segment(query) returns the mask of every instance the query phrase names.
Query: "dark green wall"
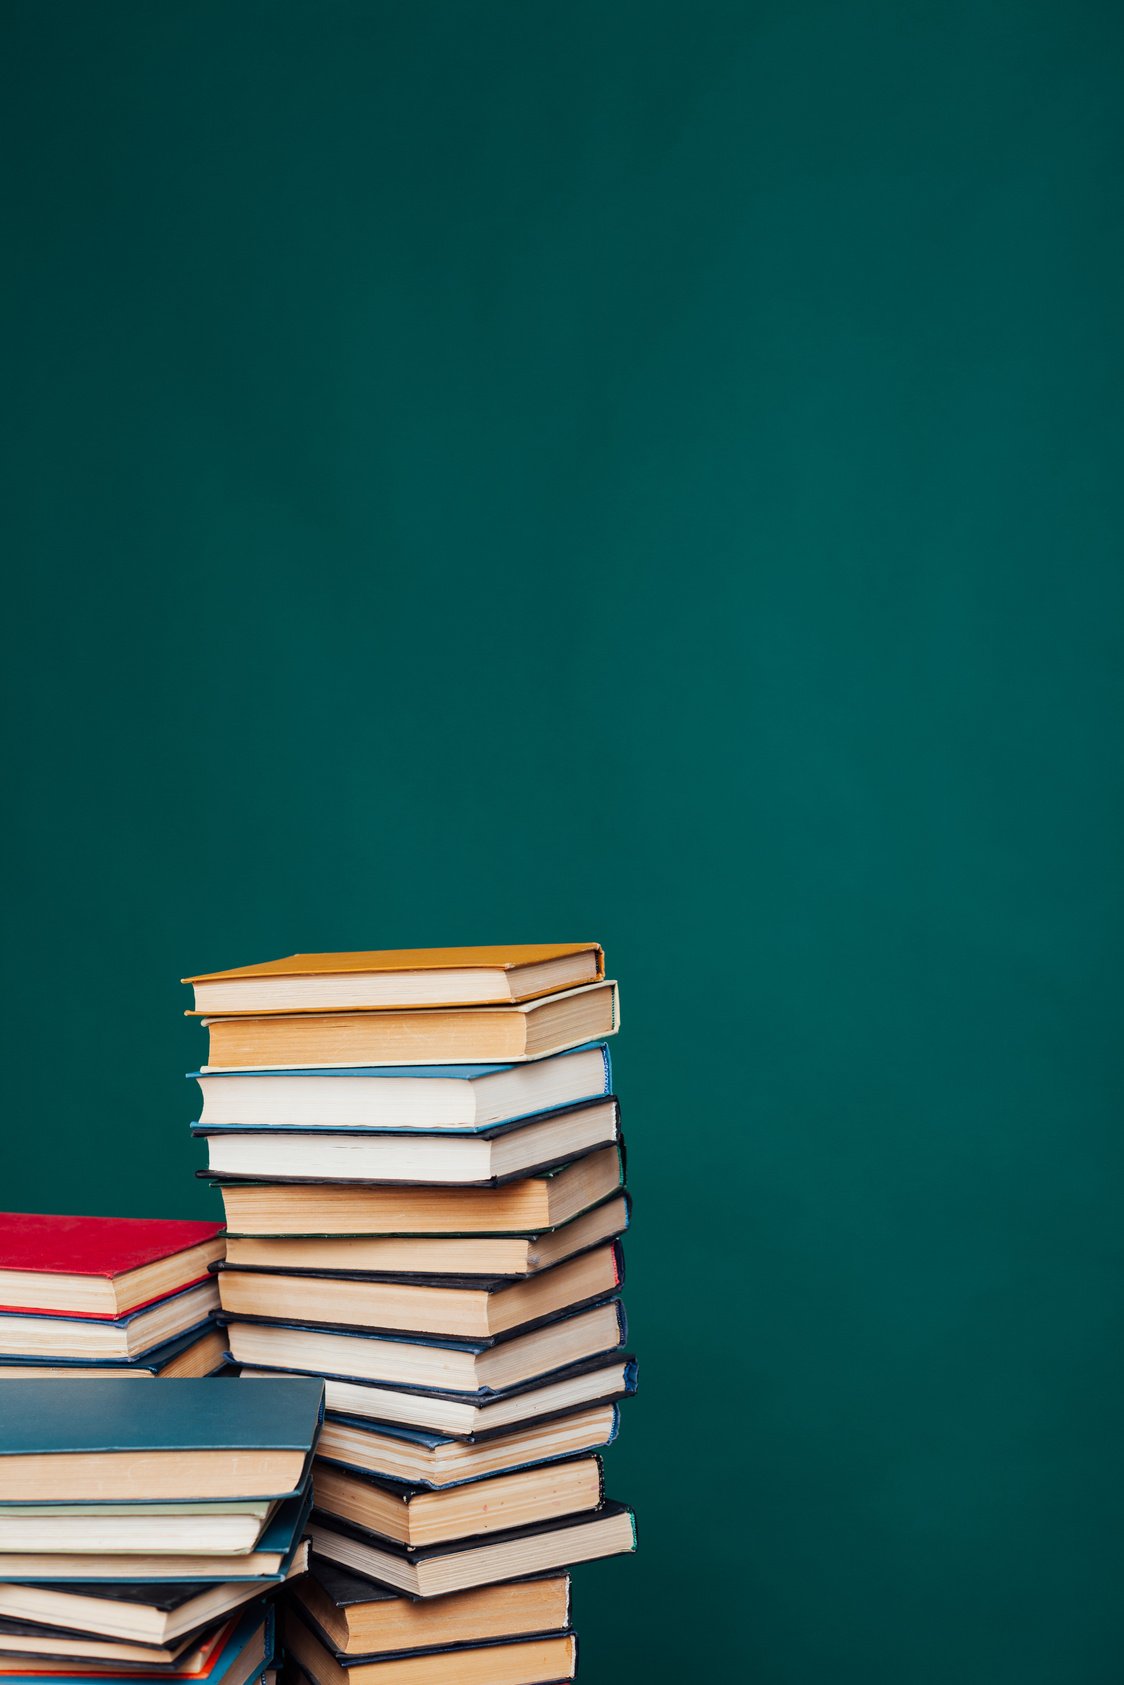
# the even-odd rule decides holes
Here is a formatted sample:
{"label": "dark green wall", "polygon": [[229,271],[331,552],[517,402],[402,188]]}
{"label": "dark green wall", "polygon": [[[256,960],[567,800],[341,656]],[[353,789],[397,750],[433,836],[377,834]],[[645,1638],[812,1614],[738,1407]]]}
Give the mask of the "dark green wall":
{"label": "dark green wall", "polygon": [[580,1575],[585,1683],[750,1679],[771,1685],[1117,1685],[1122,1657],[1122,832],[1122,33],[1118,8],[1094,4],[616,4],[10,0],[4,9],[6,631],[6,1204],[102,1211],[204,1213],[182,1073],[201,1056],[178,976],[304,948],[598,936],[625,988],[618,1062],[638,1205],[628,1292],[644,1376],[609,1478],[640,1510],[642,1555]]}

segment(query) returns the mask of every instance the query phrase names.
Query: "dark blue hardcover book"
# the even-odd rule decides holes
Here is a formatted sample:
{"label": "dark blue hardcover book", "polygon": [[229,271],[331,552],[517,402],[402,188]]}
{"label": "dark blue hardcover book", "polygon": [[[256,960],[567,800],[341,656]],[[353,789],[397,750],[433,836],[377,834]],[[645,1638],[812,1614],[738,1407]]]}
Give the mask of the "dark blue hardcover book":
{"label": "dark blue hardcover book", "polygon": [[[461,1479],[427,1480],[420,1474],[409,1484],[417,1490],[448,1490],[496,1475],[517,1473],[527,1469],[570,1460],[577,1454],[599,1453],[609,1448],[619,1436],[620,1410],[614,1403],[608,1431],[594,1442],[581,1447],[579,1453],[570,1447],[547,1455],[505,1462],[499,1467],[489,1467],[483,1472],[464,1475]],[[423,1433],[401,1427],[376,1425],[372,1423],[357,1423],[353,1420],[347,1425],[375,1432],[381,1437],[391,1438],[433,1450],[445,1445],[464,1445],[465,1439]],[[400,1484],[389,1475],[373,1470],[322,1447],[317,1456],[317,1464],[327,1463],[363,1477],[372,1478],[382,1485]],[[327,1420],[343,1420],[338,1416]]]}
{"label": "dark blue hardcover book", "polygon": [[72,1380],[27,1380],[4,1395],[6,1406],[0,1426],[0,1492],[4,1490],[7,1459],[48,1454],[292,1450],[307,1454],[315,1442],[323,1412],[323,1385],[306,1378],[278,1379],[249,1397],[247,1388],[217,1387],[207,1380],[185,1380],[144,1393],[143,1403],[130,1379],[78,1378]]}
{"label": "dark blue hardcover book", "polygon": [[598,1509],[493,1534],[420,1547],[405,1546],[315,1509],[309,1519],[313,1553],[410,1596],[424,1598],[510,1579],[513,1559],[521,1563],[521,1578],[612,1555],[631,1553],[636,1549],[635,1517],[628,1507],[607,1498]]}
{"label": "dark blue hardcover book", "polygon": [[[0,1431],[0,1503],[184,1502],[287,1498],[303,1491],[323,1413],[324,1385],[318,1378],[276,1377],[252,1399],[243,1387],[187,1378],[137,1394],[135,1379],[93,1377],[30,1379],[6,1388]],[[139,1455],[146,1459],[146,1480],[139,1490],[134,1469]]]}
{"label": "dark blue hardcover book", "polygon": [[[573,1679],[576,1666],[576,1636],[569,1627],[536,1633],[523,1633],[403,1649],[352,1654],[338,1649],[308,1607],[297,1599],[288,1606],[292,1616],[303,1625],[321,1647],[345,1670],[381,1662],[420,1662],[445,1656],[452,1658],[448,1670],[441,1677],[455,1678],[458,1660],[465,1662],[478,1653],[499,1650],[506,1651],[518,1645],[539,1644],[545,1639],[558,1639],[559,1663],[567,1668],[566,1679]],[[315,1685],[289,1644],[286,1654],[299,1679]],[[299,1628],[290,1628],[286,1623],[286,1633],[292,1632],[297,1645],[301,1648]]]}

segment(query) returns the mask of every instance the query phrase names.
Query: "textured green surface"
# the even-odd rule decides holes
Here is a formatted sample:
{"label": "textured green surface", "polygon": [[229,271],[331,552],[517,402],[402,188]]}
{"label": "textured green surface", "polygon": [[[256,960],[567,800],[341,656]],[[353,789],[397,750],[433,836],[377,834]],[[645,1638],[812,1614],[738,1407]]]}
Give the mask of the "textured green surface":
{"label": "textured green surface", "polygon": [[307,948],[598,936],[625,986],[618,1064],[638,1207],[627,1292],[644,1374],[608,1478],[640,1511],[641,1556],[580,1574],[584,1682],[750,1679],[777,1685],[1116,1685],[1122,1646],[1122,951],[1121,32],[1116,8],[1084,4],[289,4],[8,3],[4,12],[6,374],[8,815],[5,1204],[105,1211],[205,1214],[182,1074],[202,1053],[177,976]]}

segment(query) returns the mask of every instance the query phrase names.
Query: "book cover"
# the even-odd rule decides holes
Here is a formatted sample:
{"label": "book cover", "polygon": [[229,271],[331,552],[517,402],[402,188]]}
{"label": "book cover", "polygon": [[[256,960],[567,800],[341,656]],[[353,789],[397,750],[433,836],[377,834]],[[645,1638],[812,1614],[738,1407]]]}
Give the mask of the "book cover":
{"label": "book cover", "polygon": [[79,1216],[32,1213],[0,1213],[0,1271],[96,1276],[112,1278],[219,1238],[224,1230],[220,1223],[185,1220]]}
{"label": "book cover", "polygon": [[247,1011],[265,1014],[277,1011],[317,1012],[344,1005],[374,1010],[421,1005],[437,1007],[500,1004],[539,997],[604,978],[604,959],[600,944],[587,943],[525,944],[301,954],[181,980],[195,989],[195,1012]]}
{"label": "book cover", "polygon": [[323,1383],[309,1377],[280,1378],[256,1389],[217,1384],[212,1379],[186,1379],[146,1391],[141,1408],[134,1385],[128,1378],[29,1379],[3,1398],[12,1400],[0,1419],[0,1471],[5,1457],[68,1453],[228,1450],[312,1450],[323,1413]]}

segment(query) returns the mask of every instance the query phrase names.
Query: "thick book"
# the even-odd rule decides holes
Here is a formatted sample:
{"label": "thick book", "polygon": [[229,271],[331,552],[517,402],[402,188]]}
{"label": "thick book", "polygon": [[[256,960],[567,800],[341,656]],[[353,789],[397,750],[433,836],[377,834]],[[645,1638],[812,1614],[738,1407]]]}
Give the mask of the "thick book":
{"label": "thick book", "polygon": [[[181,1645],[185,1638],[261,1596],[262,1585],[245,1581],[212,1582],[188,1581],[120,1583],[78,1582],[5,1583],[0,1575],[0,1616],[86,1635],[95,1634],[127,1644],[166,1647]],[[296,1578],[307,1570],[307,1541],[302,1541],[293,1554],[287,1578]]]}
{"label": "thick book", "polygon": [[481,1284],[472,1280],[423,1277],[400,1280],[358,1276],[264,1272],[246,1268],[223,1269],[219,1277],[220,1298],[225,1316],[258,1318],[322,1327],[445,1336],[455,1339],[494,1339],[608,1297],[619,1289],[624,1279],[623,1251],[615,1241],[583,1253],[535,1276],[515,1281],[497,1277]]}
{"label": "thick book", "polygon": [[312,1558],[309,1575],[293,1587],[292,1601],[304,1610],[339,1657],[394,1654],[434,1646],[481,1643],[487,1640],[563,1631],[570,1626],[570,1580],[565,1573],[519,1580],[452,1594],[436,1602],[423,1603],[355,1575],[322,1558]]}
{"label": "thick book", "polygon": [[204,1322],[133,1359],[62,1358],[53,1353],[50,1362],[37,1358],[0,1354],[0,1380],[18,1380],[60,1378],[200,1378],[213,1374],[224,1365],[229,1350],[224,1330],[209,1317]]}
{"label": "thick book", "polygon": [[316,1463],[313,1482],[315,1508],[323,1515],[343,1519],[385,1539],[416,1548],[457,1539],[480,1537],[599,1506],[603,1497],[602,1467],[596,1455],[492,1476],[440,1490],[381,1479],[326,1463]]}
{"label": "thick book", "polygon": [[46,1663],[76,1662],[95,1666],[111,1663],[134,1670],[161,1673],[177,1668],[192,1668],[203,1663],[222,1640],[229,1625],[229,1617],[222,1616],[169,1645],[130,1643],[93,1632],[73,1630],[0,1616],[0,1657],[6,1659],[18,1656],[30,1660],[41,1659]]}
{"label": "thick book", "polygon": [[576,1662],[576,1640],[572,1632],[485,1641],[481,1644],[452,1646],[432,1645],[414,1651],[361,1657],[339,1656],[332,1651],[310,1617],[299,1606],[285,1611],[284,1639],[287,1659],[298,1669],[297,1685],[553,1685],[573,1678]]}
{"label": "thick book", "polygon": [[0,1312],[0,1350],[9,1356],[48,1360],[73,1358],[106,1359],[133,1359],[198,1326],[220,1308],[216,1282],[211,1277],[113,1320],[93,1316],[41,1312]]}
{"label": "thick book", "polygon": [[195,1014],[258,1014],[508,1004],[548,995],[600,980],[605,975],[602,948],[595,943],[501,945],[304,954],[182,979],[194,988]]}
{"label": "thick book", "polygon": [[255,1548],[276,1506],[268,1500],[231,1503],[150,1504],[143,1501],[120,1505],[101,1503],[81,1505],[0,1504],[0,1553],[82,1554],[91,1556],[121,1554],[241,1554]]}
{"label": "thick book", "polygon": [[232,1355],[237,1363],[377,1382],[402,1389],[447,1392],[480,1399],[620,1346],[626,1325],[618,1299],[556,1319],[530,1331],[473,1341],[386,1335],[237,1319],[227,1324]]}
{"label": "thick book", "polygon": [[222,1226],[211,1222],[58,1215],[0,1212],[0,1310],[34,1311],[117,1318],[205,1279],[209,1266],[223,1256]]}
{"label": "thick book", "polygon": [[503,1064],[537,1059],[613,1035],[620,1024],[616,982],[601,981],[538,1000],[513,1005],[222,1018],[208,1017],[202,1021],[209,1030],[209,1056],[204,1071],[228,1068],[272,1069],[448,1063]]}
{"label": "thick book", "polygon": [[[157,1676],[170,1680],[196,1680],[201,1685],[249,1685],[272,1659],[274,1643],[273,1612],[268,1606],[259,1605],[249,1609],[225,1627],[222,1641],[212,1648],[201,1665],[161,1670]],[[0,1669],[4,1679],[15,1685],[41,1685],[46,1678],[58,1685],[85,1685],[92,1677],[105,1682],[134,1680],[137,1674],[107,1664],[86,1666],[63,1662],[49,1669],[47,1664],[30,1661],[22,1666],[17,1663]]]}
{"label": "thick book", "polygon": [[[308,1273],[390,1279],[414,1275],[517,1279],[529,1277],[625,1233],[630,1220],[630,1199],[624,1190],[561,1226],[534,1235],[372,1236],[334,1237],[227,1237],[227,1269],[248,1269],[299,1275]],[[605,1149],[606,1180],[619,1177],[620,1156],[615,1148]]]}
{"label": "thick book", "polygon": [[330,1463],[358,1472],[437,1489],[572,1457],[579,1453],[605,1449],[617,1438],[620,1411],[615,1403],[606,1403],[477,1441],[338,1415],[327,1415],[317,1447],[317,1464]]}
{"label": "thick book", "polygon": [[562,1226],[623,1186],[623,1159],[620,1145],[597,1151],[550,1171],[487,1188],[429,1186],[425,1187],[222,1181],[220,1189],[231,1235],[325,1237],[498,1234],[532,1234]]}
{"label": "thick book", "polygon": [[[430,1387],[424,1391],[327,1375],[324,1382],[327,1402],[333,1413],[354,1419],[357,1424],[373,1422],[453,1435],[462,1439],[479,1441],[514,1428],[544,1422],[588,1405],[615,1401],[632,1395],[638,1386],[636,1357],[614,1349],[572,1363],[565,1368],[497,1392],[480,1391],[473,1396]],[[587,1336],[589,1345],[608,1341],[615,1347],[623,1341],[625,1328],[623,1308],[618,1306],[620,1321],[608,1329],[601,1328],[602,1312]],[[277,1371],[252,1364],[241,1371],[243,1379],[267,1378]]]}
{"label": "thick book", "polygon": [[115,1378],[31,1381],[7,1391],[0,1427],[0,1500],[7,1502],[158,1501],[285,1497],[298,1489],[323,1416],[323,1384],[310,1378],[277,1379],[271,1385],[250,1389],[208,1380],[187,1380],[149,1390],[142,1409],[132,1382]]}
{"label": "thick book", "polygon": [[204,1581],[216,1582],[284,1580],[295,1568],[296,1555],[303,1550],[311,1505],[311,1482],[307,1482],[304,1490],[278,1505],[252,1551],[209,1553],[120,1552],[108,1553],[5,1553],[0,1562],[5,1588],[21,1581],[63,1583],[72,1581],[87,1586],[93,1582],[114,1583]]}
{"label": "thick book", "polygon": [[630,1509],[609,1500],[598,1510],[514,1530],[482,1540],[470,1539],[417,1549],[394,1544],[352,1524],[314,1511],[309,1524],[313,1553],[407,1595],[428,1598],[636,1550],[635,1522]]}
{"label": "thick book", "polygon": [[386,1130],[469,1133],[511,1123],[611,1093],[610,1047],[602,1042],[524,1064],[420,1065],[268,1071],[237,1069],[192,1073],[201,1090],[201,1124],[342,1129],[365,1127]]}
{"label": "thick book", "polygon": [[541,1116],[522,1125],[470,1135],[274,1129],[265,1130],[231,1126],[193,1126],[193,1133],[206,1139],[210,1175],[276,1181],[303,1179],[348,1182],[487,1185],[530,1174],[612,1144],[619,1140],[619,1106],[614,1096]]}

